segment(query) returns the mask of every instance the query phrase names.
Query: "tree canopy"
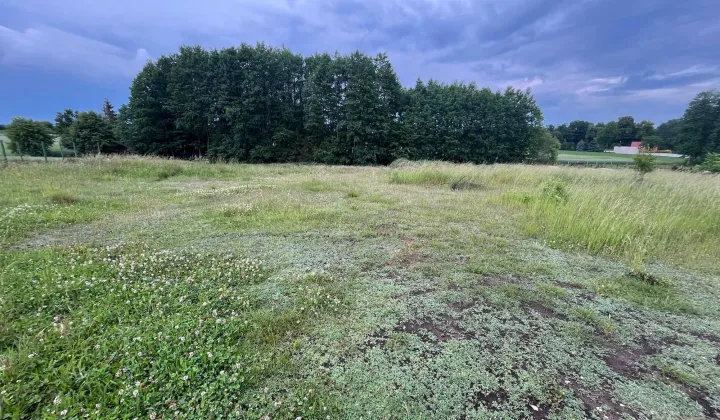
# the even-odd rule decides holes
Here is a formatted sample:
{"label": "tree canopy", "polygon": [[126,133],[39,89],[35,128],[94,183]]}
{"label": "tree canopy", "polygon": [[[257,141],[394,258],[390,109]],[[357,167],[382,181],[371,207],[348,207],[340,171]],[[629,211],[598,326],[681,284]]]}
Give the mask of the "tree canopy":
{"label": "tree canopy", "polygon": [[[516,162],[537,159],[539,154],[547,155],[554,142],[540,141],[543,116],[531,93],[510,88],[502,92],[480,89],[473,84],[426,82],[419,81],[413,88],[403,88],[387,56],[383,54],[372,56],[357,52],[347,55],[325,53],[304,57],[284,48],[273,48],[262,44],[208,51],[200,47],[182,47],[179,52],[148,63],[133,81],[129,103],[119,109],[114,133],[132,152],[180,157],[203,156],[215,159],[255,162],[311,161],[332,164],[387,164],[398,158],[437,159],[459,162]],[[532,148],[542,146],[542,153]]]}
{"label": "tree canopy", "polygon": [[47,122],[43,121],[35,121],[31,119],[21,118],[13,118],[12,122],[5,127],[4,134],[10,139],[9,148],[15,154],[23,155],[39,156],[43,155],[43,145],[46,150],[53,145],[53,138]]}

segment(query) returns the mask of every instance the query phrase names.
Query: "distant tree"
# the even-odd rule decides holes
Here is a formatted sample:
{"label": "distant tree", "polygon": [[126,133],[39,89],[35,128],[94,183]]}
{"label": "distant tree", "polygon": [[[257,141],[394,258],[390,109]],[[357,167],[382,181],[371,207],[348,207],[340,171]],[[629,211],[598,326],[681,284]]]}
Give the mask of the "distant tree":
{"label": "distant tree", "polygon": [[75,121],[70,130],[70,134],[77,148],[78,153],[82,154],[101,153],[113,152],[117,145],[110,122],[101,115],[93,111],[87,112],[79,112]]}
{"label": "distant tree", "polygon": [[5,130],[6,126],[5,124],[0,124],[0,131]]}
{"label": "distant tree", "polygon": [[584,140],[579,141],[576,146],[576,151],[588,151],[588,149],[587,145]]}
{"label": "distant tree", "polygon": [[598,129],[597,141],[600,146],[604,149],[610,149],[619,142],[619,130],[617,122],[612,121],[604,125],[603,127]]}
{"label": "distant tree", "polygon": [[642,138],[642,142],[643,146],[649,149],[656,147],[660,147],[662,144],[662,138],[656,135],[648,135],[650,136],[645,136]]}
{"label": "distant tree", "polygon": [[588,131],[593,125],[592,123],[585,121],[577,120],[570,123],[568,128],[570,133],[570,138],[567,140],[577,144],[581,141],[585,139]]}
{"label": "distant tree", "polygon": [[618,140],[622,146],[628,146],[634,141],[638,140],[637,128],[635,124],[634,119],[632,116],[619,117],[617,124],[618,132]]}
{"label": "distant tree", "polygon": [[113,106],[107,98],[105,98],[105,99],[102,106],[102,111],[103,115],[107,121],[108,120],[110,123],[115,123],[115,122],[117,118],[117,114],[114,110]]}
{"label": "distant tree", "polygon": [[587,151],[595,152],[602,151],[602,149],[599,144],[597,138],[598,140],[599,133],[602,128],[605,128],[603,123],[596,125],[591,125],[588,129],[584,140],[586,147]]}
{"label": "distant tree", "polygon": [[532,139],[529,149],[529,153],[528,160],[531,162],[547,164],[555,163],[557,160],[560,143],[551,133],[548,129],[538,128],[535,135]]}
{"label": "distant tree", "polygon": [[654,126],[654,122],[646,120],[644,120],[636,124],[636,130],[637,136],[641,139],[645,137],[653,136],[656,134],[656,130]]}
{"label": "distant tree", "polygon": [[657,127],[656,134],[662,139],[657,146],[663,149],[675,149],[682,127],[682,119],[673,119],[661,124]]}
{"label": "distant tree", "polygon": [[42,121],[35,121],[31,119],[19,118],[13,118],[12,122],[6,126],[4,134],[10,139],[9,148],[13,153],[21,155],[42,156],[43,144],[46,150],[50,148],[54,141],[50,130],[47,123]]}
{"label": "distant tree", "polygon": [[72,138],[70,134],[70,130],[77,116],[77,112],[71,109],[67,109],[62,112],[57,112],[55,119],[55,133],[59,136],[61,148],[73,149]]}
{"label": "distant tree", "polygon": [[682,127],[679,135],[677,139],[677,145],[680,152],[691,157],[692,161],[701,161],[707,153],[720,152],[720,92],[700,92],[691,103],[685,112],[683,118]]}

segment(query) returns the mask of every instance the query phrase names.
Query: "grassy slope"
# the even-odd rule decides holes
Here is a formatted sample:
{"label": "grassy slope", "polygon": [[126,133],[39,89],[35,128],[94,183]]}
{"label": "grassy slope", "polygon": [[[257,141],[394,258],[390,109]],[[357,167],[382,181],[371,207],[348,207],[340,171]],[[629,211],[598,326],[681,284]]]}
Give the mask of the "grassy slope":
{"label": "grassy slope", "polygon": [[[596,152],[561,151],[557,159],[562,163],[574,163],[578,162],[599,163],[626,164],[632,164],[633,160],[633,155],[625,155],[610,153]],[[684,158],[660,157],[656,157],[656,162],[661,165],[669,165],[680,164],[684,162]]]}
{"label": "grassy slope", "polygon": [[[12,166],[2,171],[0,205],[0,411],[16,415],[112,417],[185,414],[191,417],[353,418],[618,417],[697,418],[716,415],[720,406],[720,292],[717,288],[720,209],[707,205],[720,199],[717,178],[666,172],[652,173],[640,184],[631,171],[541,167],[414,164],[396,168],[360,168],[282,165],[215,165],[142,159],[87,160],[65,164]],[[626,274],[633,268],[660,280],[658,285]]]}

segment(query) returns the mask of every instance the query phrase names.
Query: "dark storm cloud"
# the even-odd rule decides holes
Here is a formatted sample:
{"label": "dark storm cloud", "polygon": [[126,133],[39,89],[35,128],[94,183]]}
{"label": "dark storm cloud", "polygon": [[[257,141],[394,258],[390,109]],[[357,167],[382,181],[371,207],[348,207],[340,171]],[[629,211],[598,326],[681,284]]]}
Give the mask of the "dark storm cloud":
{"label": "dark storm cloud", "polygon": [[[687,102],[699,91],[720,87],[720,52],[715,43],[720,37],[720,3],[715,0],[672,1],[668,0],[448,0],[368,1],[316,0],[272,0],[261,2],[229,0],[161,0],[150,2],[139,0],[100,4],[90,0],[6,0],[0,7],[0,75],[13,80],[27,80],[26,95],[46,95],[43,79],[32,75],[38,72],[73,75],[66,79],[80,90],[88,87],[115,92],[126,89],[132,76],[148,58],[175,51],[180,44],[198,44],[214,48],[260,41],[273,45],[284,45],[304,54],[328,51],[348,52],[358,49],[370,53],[387,52],[406,86],[430,77],[449,82],[459,80],[499,89],[509,85],[533,89],[550,123],[579,118],[596,121],[613,119],[628,112],[642,119],[664,120],[681,114]],[[68,95],[69,107],[88,108],[81,96]],[[13,104],[2,103],[0,120],[25,110],[8,110]]]}

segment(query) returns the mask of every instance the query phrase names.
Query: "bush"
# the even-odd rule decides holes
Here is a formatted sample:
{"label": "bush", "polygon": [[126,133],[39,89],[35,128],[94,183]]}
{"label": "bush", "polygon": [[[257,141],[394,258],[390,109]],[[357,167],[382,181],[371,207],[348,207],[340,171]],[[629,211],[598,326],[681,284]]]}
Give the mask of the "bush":
{"label": "bush", "polygon": [[559,141],[546,129],[539,129],[538,133],[533,137],[529,147],[529,162],[544,163],[548,164],[556,162],[560,145]]}
{"label": "bush", "polygon": [[6,127],[5,134],[10,140],[9,148],[13,153],[21,155],[42,156],[44,144],[46,152],[51,147],[54,141],[46,122],[35,121],[31,119],[19,118],[14,118],[11,123]]}
{"label": "bush", "polygon": [[700,165],[700,169],[704,171],[709,171],[715,173],[720,173],[720,153],[709,153],[705,158],[702,164]]}
{"label": "bush", "polygon": [[648,153],[640,153],[634,156],[635,170],[639,172],[642,176],[655,170],[656,165],[654,156]]}

